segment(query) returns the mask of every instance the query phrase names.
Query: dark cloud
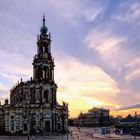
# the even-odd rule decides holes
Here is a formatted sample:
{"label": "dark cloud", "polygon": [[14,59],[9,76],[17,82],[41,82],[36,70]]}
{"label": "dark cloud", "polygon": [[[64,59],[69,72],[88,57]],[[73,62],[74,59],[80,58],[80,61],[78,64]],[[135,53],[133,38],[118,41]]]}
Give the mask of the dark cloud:
{"label": "dark cloud", "polygon": [[118,109],[115,110],[119,111],[132,109],[139,109],[140,108],[140,104],[136,104],[134,105],[133,105],[122,107]]}

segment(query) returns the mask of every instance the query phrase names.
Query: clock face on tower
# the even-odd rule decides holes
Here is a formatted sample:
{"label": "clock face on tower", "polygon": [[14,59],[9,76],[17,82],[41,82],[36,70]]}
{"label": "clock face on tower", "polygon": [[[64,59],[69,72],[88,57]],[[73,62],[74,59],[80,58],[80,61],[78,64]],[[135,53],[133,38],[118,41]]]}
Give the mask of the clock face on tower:
{"label": "clock face on tower", "polygon": [[48,54],[44,52],[43,53],[43,57],[47,59],[48,58]]}

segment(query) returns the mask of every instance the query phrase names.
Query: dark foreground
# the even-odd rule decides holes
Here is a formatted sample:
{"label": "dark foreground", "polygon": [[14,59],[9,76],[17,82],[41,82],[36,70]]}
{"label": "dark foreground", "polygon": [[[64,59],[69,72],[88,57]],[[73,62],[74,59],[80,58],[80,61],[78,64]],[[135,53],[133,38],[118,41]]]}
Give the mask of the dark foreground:
{"label": "dark foreground", "polygon": [[[134,138],[134,136],[126,135],[115,135],[113,132],[113,131],[109,134],[111,135],[105,135],[101,134],[101,128],[95,128],[97,129],[91,128],[84,128],[70,127],[69,129],[70,133],[65,135],[55,136],[34,136],[30,137],[30,140],[113,140],[111,139],[116,140],[133,140]],[[16,136],[2,136],[1,135],[0,140],[28,140],[28,137],[22,136],[24,137]],[[136,140],[140,140],[140,137],[136,137]]]}

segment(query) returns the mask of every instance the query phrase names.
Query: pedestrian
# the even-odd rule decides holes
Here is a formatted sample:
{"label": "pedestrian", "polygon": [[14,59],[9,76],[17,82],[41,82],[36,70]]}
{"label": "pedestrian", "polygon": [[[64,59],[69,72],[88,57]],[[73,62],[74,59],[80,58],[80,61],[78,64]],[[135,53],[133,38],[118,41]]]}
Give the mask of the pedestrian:
{"label": "pedestrian", "polygon": [[31,140],[35,140],[35,136],[32,136]]}
{"label": "pedestrian", "polygon": [[120,135],[123,135],[123,129],[120,130]]}

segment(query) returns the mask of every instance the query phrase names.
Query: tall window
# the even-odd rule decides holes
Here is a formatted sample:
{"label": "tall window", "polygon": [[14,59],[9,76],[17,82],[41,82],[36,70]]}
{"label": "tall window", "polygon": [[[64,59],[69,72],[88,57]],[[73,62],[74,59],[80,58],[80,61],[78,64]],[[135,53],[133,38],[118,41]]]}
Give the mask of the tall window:
{"label": "tall window", "polygon": [[49,92],[50,91],[46,90],[44,92],[44,98],[46,102],[49,102]]}
{"label": "tall window", "polygon": [[43,46],[43,52],[45,52],[45,46]]}
{"label": "tall window", "polygon": [[35,103],[35,89],[33,88],[31,88],[30,91],[31,103]]}
{"label": "tall window", "polygon": [[24,127],[24,131],[27,131],[27,124],[25,122]]}
{"label": "tall window", "polygon": [[14,131],[14,116],[11,116],[11,131]]}
{"label": "tall window", "polygon": [[12,122],[11,125],[11,131],[14,131],[14,122]]}

